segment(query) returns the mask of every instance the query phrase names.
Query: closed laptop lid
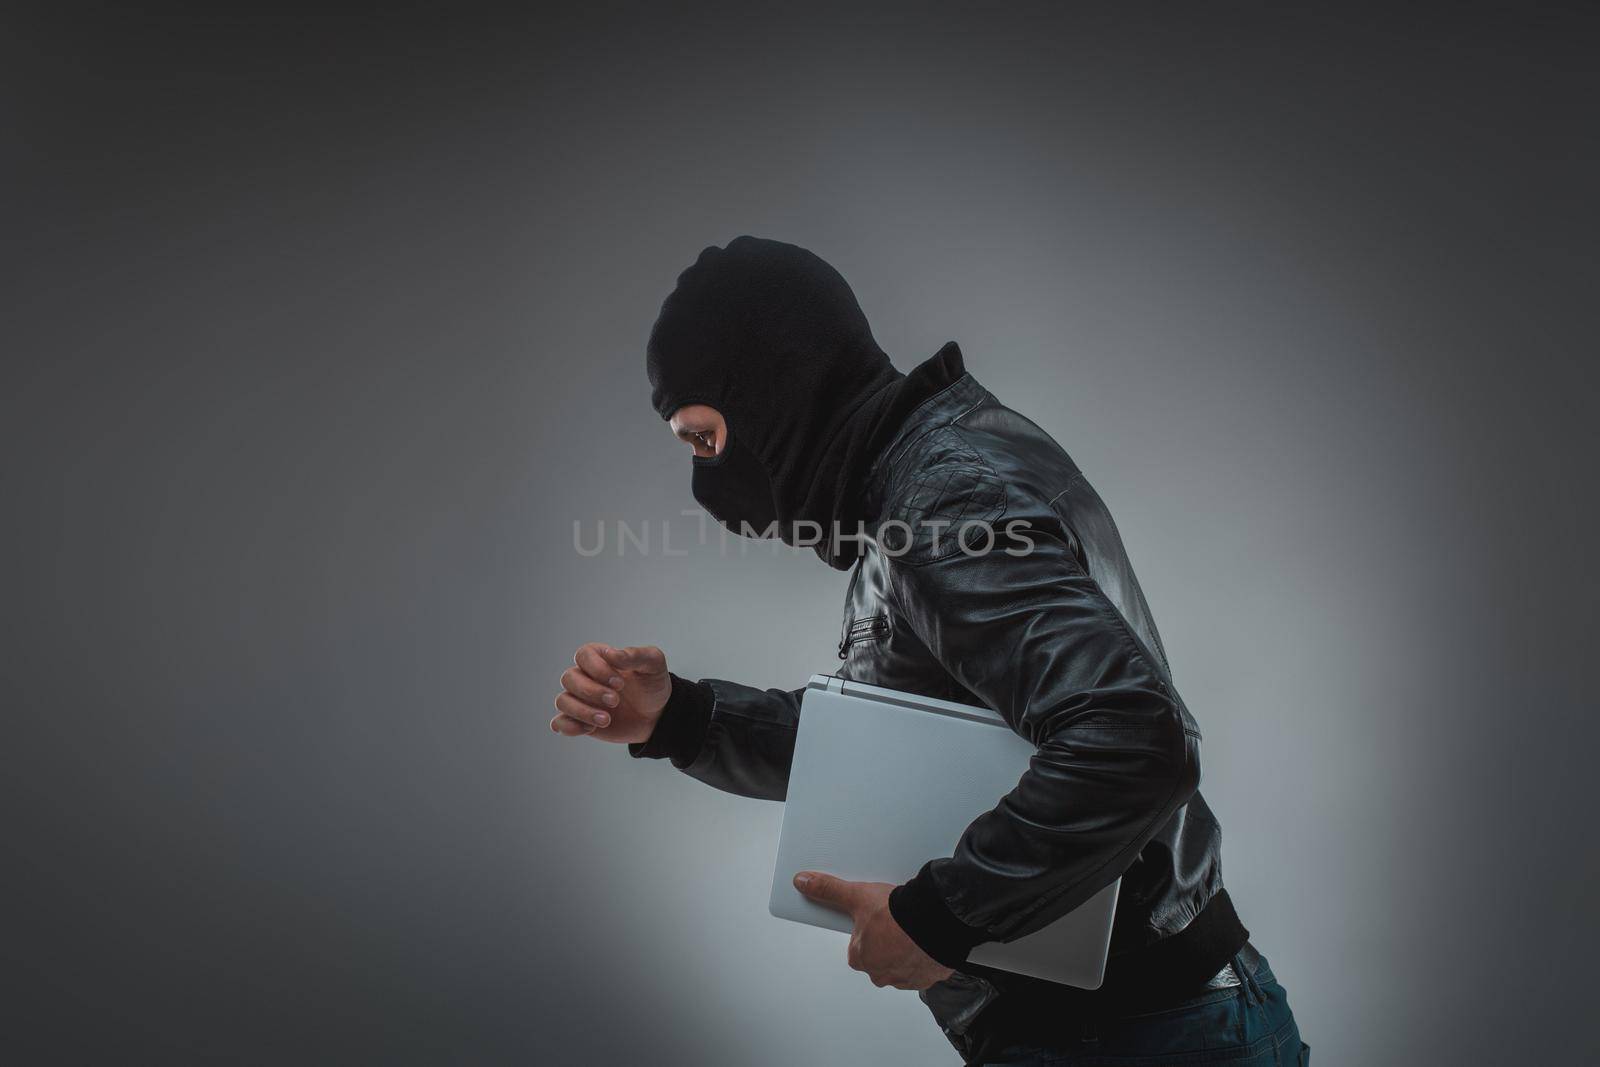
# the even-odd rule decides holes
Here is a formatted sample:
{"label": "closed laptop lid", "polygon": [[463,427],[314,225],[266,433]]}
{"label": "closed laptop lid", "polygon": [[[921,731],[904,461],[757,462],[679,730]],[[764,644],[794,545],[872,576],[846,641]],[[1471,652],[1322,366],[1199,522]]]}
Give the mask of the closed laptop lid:
{"label": "closed laptop lid", "polygon": [[[850,880],[901,883],[912,877],[928,859],[950,855],[965,828],[1015,787],[1036,749],[990,709],[961,705],[825,676],[814,676],[804,695],[768,910],[778,917],[845,932],[851,929],[849,916],[805,899],[791,884],[799,870],[821,870]],[[1012,942],[980,944],[969,957],[973,963],[1088,989],[1101,985],[1119,880],[1043,929]]]}

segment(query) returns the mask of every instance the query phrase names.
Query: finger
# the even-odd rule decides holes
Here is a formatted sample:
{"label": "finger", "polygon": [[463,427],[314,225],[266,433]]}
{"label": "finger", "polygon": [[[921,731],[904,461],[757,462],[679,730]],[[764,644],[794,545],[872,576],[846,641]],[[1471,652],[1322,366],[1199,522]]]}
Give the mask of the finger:
{"label": "finger", "polygon": [[853,970],[860,971],[864,970],[861,961],[861,946],[859,937],[853,935],[850,939],[847,950],[847,965]]}
{"label": "finger", "polygon": [[591,643],[580,647],[574,657],[575,664],[589,677],[597,682],[615,689],[620,689],[623,681],[617,669],[612,667],[602,656],[600,650],[608,646]]}
{"label": "finger", "polygon": [[666,656],[658,646],[632,646],[620,649],[601,646],[601,656],[614,667],[623,670],[632,670],[645,675],[655,675],[667,673]]}
{"label": "finger", "polygon": [[552,719],[550,724],[552,731],[570,737],[593,733],[595,728],[589,724],[581,722],[564,715],[557,715]]}
{"label": "finger", "polygon": [[848,881],[826,873],[811,871],[802,871],[794,876],[794,885],[806,898],[847,913],[852,913],[857,901],[859,883]]}
{"label": "finger", "polygon": [[555,698],[555,706],[557,711],[566,716],[593,727],[605,727],[611,723],[610,713],[604,709],[593,707],[578,700],[569,693],[564,691]]}
{"label": "finger", "polygon": [[564,671],[561,677],[561,683],[565,691],[581,702],[594,708],[615,708],[619,702],[619,696],[615,690],[592,679],[584,672],[575,666]]}

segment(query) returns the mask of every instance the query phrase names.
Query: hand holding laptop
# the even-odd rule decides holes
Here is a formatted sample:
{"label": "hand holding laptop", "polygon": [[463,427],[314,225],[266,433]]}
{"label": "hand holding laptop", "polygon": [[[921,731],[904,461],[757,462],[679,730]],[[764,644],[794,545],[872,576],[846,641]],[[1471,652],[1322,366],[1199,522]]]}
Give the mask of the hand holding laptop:
{"label": "hand holding laptop", "polygon": [[[885,907],[889,888],[915,876],[930,858],[948,855],[964,830],[1014,788],[1038,750],[992,709],[949,702],[819,674],[806,686],[791,767],[768,910],[777,917],[850,934],[855,942],[865,936],[875,981],[904,963],[882,925],[893,922]],[[966,957],[968,963],[1091,990],[1102,985],[1120,880],[1115,879],[1080,905],[1031,933],[979,943]],[[844,873],[843,906],[824,907],[793,880],[795,871]],[[907,967],[891,976],[904,979],[915,970]],[[893,933],[910,940],[896,925]]]}
{"label": "hand holding laptop", "polygon": [[893,884],[849,881],[823,872],[803,871],[794,876],[794,886],[809,899],[849,915],[854,925],[847,953],[848,966],[867,974],[875,986],[921,991],[950,977],[953,971],[927,956],[898,925],[890,913],[888,900]]}

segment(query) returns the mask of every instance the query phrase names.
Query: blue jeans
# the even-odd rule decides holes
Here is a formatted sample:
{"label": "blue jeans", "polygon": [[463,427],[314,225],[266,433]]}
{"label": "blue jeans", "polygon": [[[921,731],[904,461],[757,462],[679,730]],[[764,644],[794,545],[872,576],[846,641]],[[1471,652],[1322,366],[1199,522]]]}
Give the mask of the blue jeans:
{"label": "blue jeans", "polygon": [[[1239,987],[1214,990],[1160,1010],[1085,1021],[1069,1028],[1079,1034],[1044,1046],[1018,1046],[1006,1048],[986,1063],[1048,1067],[1139,1065],[1179,1065],[1220,1063],[1258,1067],[1303,1067],[1309,1063],[1309,1047],[1302,1042],[1285,992],[1263,957],[1253,975],[1247,975]],[[1239,958],[1234,959],[1236,973],[1245,974]]]}

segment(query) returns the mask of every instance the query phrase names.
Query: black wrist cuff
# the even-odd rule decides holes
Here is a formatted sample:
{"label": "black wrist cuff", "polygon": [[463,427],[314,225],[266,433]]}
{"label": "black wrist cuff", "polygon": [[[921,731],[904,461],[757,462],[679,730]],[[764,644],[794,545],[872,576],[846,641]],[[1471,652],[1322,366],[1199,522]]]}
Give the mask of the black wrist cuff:
{"label": "black wrist cuff", "polygon": [[637,758],[668,758],[676,767],[683,768],[694,762],[703,747],[714,705],[714,695],[708,683],[686,680],[672,673],[671,677],[672,691],[650,737],[645,742],[628,745],[630,754]]}
{"label": "black wrist cuff", "polygon": [[951,911],[933,882],[928,865],[924,865],[917,875],[907,882],[891,891],[888,904],[891,915],[911,939],[929,956],[945,966],[958,969],[964,964],[969,953],[976,946],[992,939],[984,930],[966,924]]}

